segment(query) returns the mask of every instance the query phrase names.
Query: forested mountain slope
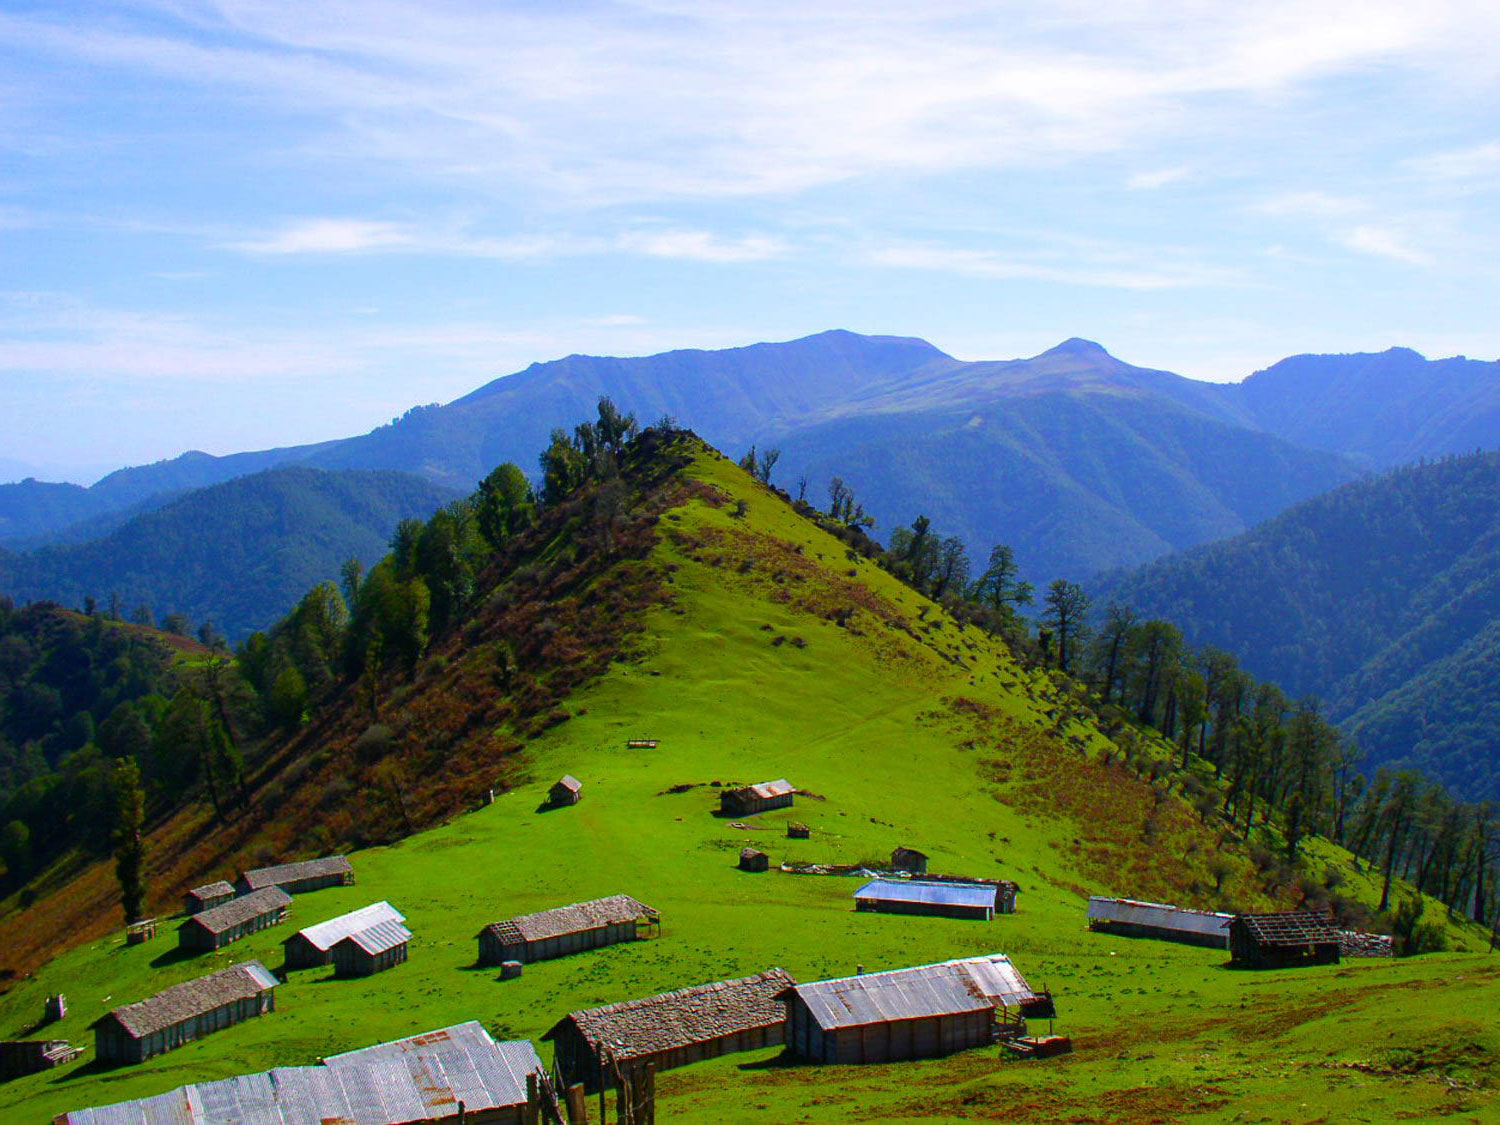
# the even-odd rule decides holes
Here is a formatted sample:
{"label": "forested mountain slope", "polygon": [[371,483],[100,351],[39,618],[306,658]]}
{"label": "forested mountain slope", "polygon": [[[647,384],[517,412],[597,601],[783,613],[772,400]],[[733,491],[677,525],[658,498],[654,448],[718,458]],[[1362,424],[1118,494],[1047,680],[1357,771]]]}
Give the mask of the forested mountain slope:
{"label": "forested mountain slope", "polygon": [[[328,679],[291,731],[245,746],[244,802],[182,808],[154,825],[146,844],[151,909],[171,910],[184,887],[230,873],[236,865],[357,846],[355,886],[297,897],[297,926],[385,898],[407,915],[414,936],[409,961],[375,979],[333,982],[324,971],[290,973],[273,1012],[127,1070],[87,1066],[0,1086],[0,1111],[33,1117],[167,1090],[188,1080],[301,1063],[342,1050],[475,1018],[504,1036],[537,1037],[565,1012],[781,965],[803,981],[1005,949],[1033,982],[1051,986],[1079,1050],[1073,1061],[1045,1066],[1000,1066],[990,1050],[852,1075],[844,1069],[771,1065],[767,1050],[665,1074],[658,1080],[664,1114],[678,1120],[990,1116],[1020,1100],[1028,1117],[1077,1116],[1102,1103],[1113,1120],[1181,1119],[1199,1111],[1271,1108],[1310,1095],[1328,1107],[1428,1112],[1452,1093],[1440,1084],[1414,1085],[1376,1067],[1353,1092],[1332,1068],[1327,1041],[1310,1046],[1335,1012],[1342,1032],[1333,1062],[1362,1064],[1415,1009],[1392,1015],[1392,989],[1422,989],[1422,1028],[1446,1039],[1462,1035],[1481,1065],[1496,1047],[1493,1027],[1472,1029],[1456,1013],[1490,1003],[1500,978],[1467,953],[1434,966],[1408,961],[1251,978],[1224,971],[1222,953],[1089,934],[1082,922],[1088,892],[1251,907],[1371,898],[1372,879],[1324,841],[1305,841],[1305,869],[1241,839],[1206,800],[1212,770],[1189,784],[1149,734],[1104,719],[1057,673],[965,623],[880,567],[857,532],[766,490],[688,435],[663,430],[603,443],[596,472],[552,447],[550,485],[533,519],[496,489],[407,537],[364,577],[347,620],[327,611],[338,592],[315,591],[238,665],[255,698],[277,660]],[[68,991],[70,1017],[48,1033],[75,1038],[107,1007],[201,973],[205,962],[111,936],[115,880],[105,864],[0,918],[0,953],[12,968],[52,960],[0,996],[0,1036],[23,1028],[47,991]],[[984,922],[856,914],[849,879],[772,872],[751,876],[735,868],[748,843],[777,859],[881,864],[897,844],[921,847],[936,870],[1018,880],[1019,913]],[[473,936],[482,925],[523,912],[625,892],[661,911],[663,932],[654,941],[528,965],[521,979],[475,970]],[[713,816],[723,784],[786,776],[798,788],[797,807],[742,820]],[[231,952],[276,964],[289,926],[252,935]],[[584,782],[579,805],[540,808],[549,784],[570,772]],[[1215,1051],[1214,1092],[1179,1062]],[[253,699],[222,693],[230,727],[241,724]],[[429,631],[406,611],[427,590]],[[809,840],[788,840],[790,818],[811,826]],[[1459,945],[1473,932],[1435,923]],[[1491,1102],[1487,1091],[1466,1094],[1478,1110]],[[651,737],[653,749],[629,749],[627,739]]]}
{"label": "forested mountain slope", "polygon": [[235,641],[281,617],[315,582],[337,578],[342,563],[353,556],[372,563],[386,551],[393,530],[402,519],[424,518],[457,495],[446,487],[414,475],[392,472],[332,472],[288,466],[196,490],[158,509],[134,517],[102,538],[81,544],[42,548],[25,554],[0,553],[0,592],[17,601],[52,600],[78,608],[87,598],[128,615],[143,605],[162,621],[170,614],[184,614],[197,624],[208,620]]}
{"label": "forested mountain slope", "polygon": [[1492,677],[1500,663],[1500,454],[1488,453],[1407,468],[1312,499],[1239,537],[1176,555],[1104,584],[1097,601],[1118,600],[1179,624],[1191,642],[1226,648],[1258,676],[1277,681],[1290,693],[1322,696],[1331,715],[1354,734],[1375,764],[1415,765],[1427,769],[1472,799],[1500,797],[1500,717]]}

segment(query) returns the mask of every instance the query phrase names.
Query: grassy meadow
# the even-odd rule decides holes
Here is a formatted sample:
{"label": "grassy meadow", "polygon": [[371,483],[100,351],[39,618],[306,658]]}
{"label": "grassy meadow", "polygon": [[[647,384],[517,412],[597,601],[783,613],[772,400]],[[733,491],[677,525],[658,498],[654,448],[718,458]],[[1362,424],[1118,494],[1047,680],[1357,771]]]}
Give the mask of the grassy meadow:
{"label": "grassy meadow", "polygon": [[[1214,882],[1245,907],[1290,905],[1286,891],[1264,892],[1249,859],[1175,796],[1163,804],[1144,780],[1102,761],[1103,735],[1066,715],[1046,674],[1032,673],[804,520],[721,458],[702,454],[691,471],[731,500],[695,499],[662,519],[655,561],[668,570],[670,595],[635,650],[570,702],[570,717],[527,744],[532,779],[484,808],[397,844],[354,853],[358,885],[295,897],[292,920],[213,954],[178,959],[170,924],[155,941],[127,949],[120,934],[70,950],[0,996],[0,1037],[19,1037],[40,1014],[46,993],[66,992],[72,1012],[50,1035],[90,1046],[79,1064],[0,1086],[0,1120],[41,1121],[66,1110],[153,1094],[187,1083],[289,1064],[474,1018],[500,1036],[537,1038],[567,1011],[781,966],[803,981],[997,951],[1009,954],[1034,986],[1050,986],[1076,1054],[1042,1062],[1011,1061],[993,1048],[928,1062],[865,1068],[785,1066],[766,1050],[665,1073],[659,1083],[663,1121],[820,1121],[967,1118],[1025,1121],[1494,1119],[1500,964],[1476,931],[1454,925],[1449,940],[1468,952],[1272,973],[1231,972],[1223,952],[1089,934],[1083,917],[1088,892],[1212,902]],[[135,1067],[95,1067],[88,1023],[112,1007],[251,956],[280,967],[280,941],[297,929],[382,898],[403,911],[414,934],[408,963],[367,980],[333,981],[330,968],[295,972],[277,994],[278,1010]],[[854,913],[856,879],[736,871],[738,849],[750,843],[779,860],[882,861],[898,843],[928,852],[933,870],[1017,880],[1020,912],[989,923]],[[661,938],[532,965],[515,981],[475,967],[477,930],[503,917],[613,893],[627,893],[662,911]],[[717,782],[748,783],[784,777],[806,793],[794,807],[734,822],[716,817]],[[1317,844],[1317,860],[1365,895],[1380,889],[1332,845]],[[579,806],[542,812],[546,788],[565,771],[585,783]],[[787,839],[788,820],[810,824],[810,840]],[[656,750],[626,750],[635,737],[659,739]],[[829,608],[858,604],[840,624]]]}

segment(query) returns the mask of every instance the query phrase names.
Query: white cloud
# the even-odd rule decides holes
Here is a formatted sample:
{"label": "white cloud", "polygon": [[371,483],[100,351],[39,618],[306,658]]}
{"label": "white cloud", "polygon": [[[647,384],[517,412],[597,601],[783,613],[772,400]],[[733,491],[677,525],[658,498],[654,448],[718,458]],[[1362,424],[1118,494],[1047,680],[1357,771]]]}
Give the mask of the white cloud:
{"label": "white cloud", "polygon": [[653,257],[712,263],[737,263],[762,261],[786,254],[787,247],[781,240],[767,236],[755,235],[725,238],[703,230],[669,230],[628,232],[618,237],[616,244],[621,250]]}
{"label": "white cloud", "polygon": [[1421,175],[1442,180],[1468,180],[1481,177],[1495,177],[1500,174],[1500,142],[1488,142],[1466,148],[1414,158],[1407,161],[1407,166]]}
{"label": "white cloud", "polygon": [[1135,174],[1127,178],[1125,185],[1129,190],[1154,190],[1184,179],[1191,175],[1186,167],[1173,167]]}
{"label": "white cloud", "polygon": [[1341,218],[1370,210],[1369,205],[1364,200],[1351,196],[1333,194],[1317,190],[1307,190],[1281,194],[1252,205],[1250,210],[1264,214],[1282,216],[1322,218]]}
{"label": "white cloud", "polygon": [[1034,280],[1081,286],[1133,290],[1153,290],[1246,284],[1243,278],[1232,271],[1180,260],[1170,251],[1128,253],[1117,250],[1097,250],[1093,253],[1061,252],[1006,254],[991,250],[913,243],[876,247],[865,255],[869,264],[894,268],[919,269],[996,280]]}
{"label": "white cloud", "polygon": [[1402,234],[1386,227],[1371,225],[1363,225],[1352,229],[1341,237],[1340,242],[1350,249],[1366,254],[1398,261],[1406,264],[1426,267],[1434,264],[1433,256],[1408,244]]}
{"label": "white cloud", "polygon": [[393,224],[360,220],[323,218],[300,221],[269,237],[230,244],[230,248],[254,254],[272,255],[346,253],[404,248],[413,244],[413,236]]}

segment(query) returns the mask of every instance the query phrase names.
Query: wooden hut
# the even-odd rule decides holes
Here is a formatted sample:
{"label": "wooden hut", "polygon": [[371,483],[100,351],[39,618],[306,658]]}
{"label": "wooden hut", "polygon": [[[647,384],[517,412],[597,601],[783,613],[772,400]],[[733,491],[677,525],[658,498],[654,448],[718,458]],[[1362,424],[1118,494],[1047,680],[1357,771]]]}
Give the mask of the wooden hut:
{"label": "wooden hut", "polygon": [[1024,1034],[1026,1016],[1049,1017],[1055,1014],[1049,994],[1034,992],[1005,955],[992,955],[795,986],[782,995],[787,1007],[786,1043],[792,1053],[811,1062],[845,1064],[878,1063],[939,1056],[993,1043],[999,1038]]}
{"label": "wooden hut", "polygon": [[497,1042],[475,1021],[322,1059],[318,1065],[292,1067],[183,1086],[163,1094],[103,1107],[73,1111],[56,1118],[57,1125],[206,1125],[210,1122],[332,1122],[388,1125],[394,1122],[428,1125],[523,1125],[531,1076],[545,1084],[545,1072],[533,1046],[527,1041]]}
{"label": "wooden hut", "polygon": [[339,942],[379,923],[388,921],[405,922],[405,917],[387,902],[382,901],[345,914],[304,929],[282,941],[286,969],[298,969],[322,966],[332,962],[331,950]]}
{"label": "wooden hut", "polygon": [[130,922],[126,927],[126,945],[138,945],[155,938],[157,933],[157,918],[149,918]]}
{"label": "wooden hut", "polygon": [[1313,964],[1338,964],[1340,959],[1340,935],[1326,915],[1310,912],[1291,912],[1277,914],[1237,915],[1229,922],[1229,947],[1233,966],[1254,969],[1282,968]]}
{"label": "wooden hut", "polygon": [[917,880],[876,878],[859,888],[854,895],[857,911],[926,915],[989,921],[995,913],[995,889],[992,885],[949,882],[926,882]]}
{"label": "wooden hut", "polygon": [[83,1051],[64,1040],[19,1040],[15,1041],[0,1041],[0,1080],[6,1081],[62,1066],[75,1060]]}
{"label": "wooden hut", "polygon": [[237,895],[233,885],[226,881],[218,881],[190,889],[183,897],[184,910],[189,915],[194,915],[219,905],[232,899]]}
{"label": "wooden hut", "polygon": [[330,952],[335,969],[334,975],[339,977],[368,976],[406,961],[411,932],[399,921],[388,919],[373,924],[347,936],[334,944]]}
{"label": "wooden hut", "polygon": [[751,872],[766,872],[769,867],[769,858],[766,852],[753,848],[747,847],[740,851],[738,866],[740,870]]}
{"label": "wooden hut", "polygon": [[542,1038],[553,1043],[556,1067],[566,1084],[583,1083],[591,1092],[614,1086],[613,1068],[625,1070],[650,1063],[660,1071],[731,1053],[777,1046],[784,1042],[785,1010],[778,997],[797,982],[779,967],[745,978],[683,989],[648,998],[574,1012],[555,1024]]}
{"label": "wooden hut", "polygon": [[571,775],[566,775],[551,786],[549,790],[549,804],[553,807],[576,805],[581,800],[581,793],[582,783]]}
{"label": "wooden hut", "polygon": [[346,856],[330,856],[317,859],[245,871],[240,874],[235,885],[237,892],[242,895],[271,886],[279,887],[290,894],[297,894],[335,886],[353,885],[355,881],[352,866]]}
{"label": "wooden hut", "polygon": [[890,865],[894,870],[907,872],[912,874],[923,875],[927,873],[929,857],[921,851],[903,846],[898,846],[891,855]]}
{"label": "wooden hut", "polygon": [[795,792],[793,787],[785,778],[727,790],[720,793],[720,811],[727,815],[744,816],[793,805]]}
{"label": "wooden hut", "polygon": [[250,961],[174,986],[146,1000],[116,1008],[91,1024],[96,1036],[96,1057],[103,1062],[137,1063],[228,1026],[274,1010],[274,991],[278,982],[259,961]]}
{"label": "wooden hut", "polygon": [[1229,945],[1229,924],[1233,915],[1185,909],[1164,904],[1091,896],[1087,916],[1090,930],[1124,936],[1151,938],[1226,950]]}
{"label": "wooden hut", "polygon": [[249,894],[189,917],[178,928],[178,947],[185,950],[212,951],[273,925],[286,921],[291,900],[290,896],[278,887],[271,886]]}
{"label": "wooden hut", "polygon": [[788,838],[799,839],[810,839],[810,828],[806,823],[792,821],[787,823],[786,832]]}
{"label": "wooden hut", "polygon": [[510,960],[526,963],[649,936],[651,927],[660,925],[659,913],[626,895],[616,895],[513,918],[487,926],[478,933],[479,965],[491,965]]}

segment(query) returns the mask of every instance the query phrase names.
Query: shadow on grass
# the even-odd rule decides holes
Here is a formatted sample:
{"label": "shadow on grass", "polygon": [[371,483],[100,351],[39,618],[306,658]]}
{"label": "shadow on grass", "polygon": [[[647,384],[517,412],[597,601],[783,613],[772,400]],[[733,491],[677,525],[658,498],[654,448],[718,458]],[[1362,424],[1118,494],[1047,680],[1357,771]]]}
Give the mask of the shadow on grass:
{"label": "shadow on grass", "polygon": [[536,807],[536,813],[548,813],[574,807],[570,804],[558,804],[547,799]]}
{"label": "shadow on grass", "polygon": [[97,1075],[106,1074],[126,1068],[132,1065],[128,1063],[105,1060],[95,1057],[88,1062],[66,1072],[51,1080],[51,1085],[64,1085],[72,1082],[77,1079],[93,1077]]}
{"label": "shadow on grass", "polygon": [[758,1071],[786,1069],[804,1066],[805,1062],[784,1048],[780,1053],[770,1058],[757,1061],[738,1064],[737,1069],[744,1071]]}
{"label": "shadow on grass", "polygon": [[194,959],[208,952],[203,950],[185,949],[179,946],[168,950],[154,958],[149,964],[154,968],[160,968]]}

